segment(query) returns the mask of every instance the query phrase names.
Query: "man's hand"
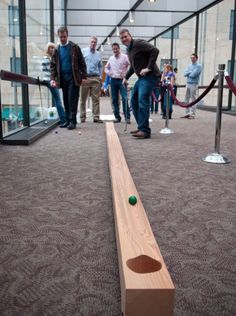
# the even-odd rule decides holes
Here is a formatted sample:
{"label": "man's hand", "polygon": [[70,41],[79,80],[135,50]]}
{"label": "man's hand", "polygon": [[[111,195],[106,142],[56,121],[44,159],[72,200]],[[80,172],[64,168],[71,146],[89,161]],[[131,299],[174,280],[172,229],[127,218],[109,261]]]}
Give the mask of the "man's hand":
{"label": "man's hand", "polygon": [[82,85],[86,84],[87,83],[87,79],[82,79],[81,84]]}
{"label": "man's hand", "polygon": [[140,73],[141,76],[145,76],[147,73],[151,71],[150,69],[146,68],[145,68],[141,70]]}
{"label": "man's hand", "polygon": [[51,80],[50,83],[51,86],[55,88],[57,87],[57,85],[55,80]]}
{"label": "man's hand", "polygon": [[127,86],[128,84],[128,82],[126,78],[124,78],[122,82],[123,87],[124,86]]}

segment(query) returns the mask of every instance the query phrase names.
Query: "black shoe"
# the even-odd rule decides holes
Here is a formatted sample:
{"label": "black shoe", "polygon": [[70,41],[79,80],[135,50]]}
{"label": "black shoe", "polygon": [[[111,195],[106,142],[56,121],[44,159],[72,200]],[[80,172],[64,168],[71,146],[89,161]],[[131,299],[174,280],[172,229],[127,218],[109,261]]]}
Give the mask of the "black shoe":
{"label": "black shoe", "polygon": [[121,119],[117,119],[113,120],[113,123],[120,123],[121,121]]}
{"label": "black shoe", "polygon": [[131,123],[130,119],[126,119],[126,123],[128,124],[132,124]]}
{"label": "black shoe", "polygon": [[69,123],[68,122],[64,122],[66,123],[60,124],[59,125],[60,128],[64,128],[68,127]]}
{"label": "black shoe", "polygon": [[93,119],[94,123],[103,123],[103,121],[99,119],[94,119],[94,121]]}
{"label": "black shoe", "polygon": [[76,128],[76,124],[75,124],[71,122],[70,122],[67,128],[70,130],[72,130]]}

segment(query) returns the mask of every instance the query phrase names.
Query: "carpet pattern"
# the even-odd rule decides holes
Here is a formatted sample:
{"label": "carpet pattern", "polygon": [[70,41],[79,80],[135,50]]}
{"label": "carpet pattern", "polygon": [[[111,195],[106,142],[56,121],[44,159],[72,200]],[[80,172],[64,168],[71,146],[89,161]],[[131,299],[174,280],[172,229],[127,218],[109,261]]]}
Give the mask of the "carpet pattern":
{"label": "carpet pattern", "polygon": [[29,147],[14,147],[0,146],[1,164],[0,170],[1,176],[0,190],[1,194],[0,217],[0,316],[20,316],[45,315],[49,316],[96,315],[120,315],[120,297],[119,276],[114,229],[114,223],[105,133],[104,126],[99,124],[85,123],[82,132],[57,129],[57,134],[53,131],[43,138]]}
{"label": "carpet pattern", "polygon": [[[0,287],[0,316],[120,316],[120,292],[118,262],[115,239],[111,188],[106,143],[105,124],[95,124],[89,121],[73,131],[58,129],[53,131],[29,147],[13,146],[0,146]],[[235,213],[236,207],[236,154],[235,117],[223,114],[221,145],[222,152],[233,161],[227,165],[214,165],[201,162],[201,157],[213,151],[215,119],[215,114],[198,110],[196,120],[180,120],[183,110],[175,107],[170,125],[176,133],[169,136],[159,134],[160,129],[164,127],[164,122],[159,115],[151,115],[152,139],[136,140],[128,132],[136,128],[134,122],[128,126],[128,131],[124,133],[124,122],[115,125],[134,181],[140,194],[155,236],[176,288],[175,307],[174,316],[227,316],[236,315],[236,217]],[[102,100],[102,114],[111,114],[109,100]]]}

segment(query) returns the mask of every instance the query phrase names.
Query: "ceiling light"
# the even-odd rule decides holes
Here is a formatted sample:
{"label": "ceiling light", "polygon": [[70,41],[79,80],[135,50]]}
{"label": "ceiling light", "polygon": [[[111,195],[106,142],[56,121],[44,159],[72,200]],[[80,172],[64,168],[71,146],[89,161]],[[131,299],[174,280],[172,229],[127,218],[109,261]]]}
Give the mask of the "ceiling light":
{"label": "ceiling light", "polygon": [[147,0],[151,3],[157,2],[156,1],[156,0]]}
{"label": "ceiling light", "polygon": [[101,50],[103,53],[104,49],[104,46],[102,44],[101,46]]}
{"label": "ceiling light", "polygon": [[119,27],[117,25],[116,30],[116,35],[119,36]]}
{"label": "ceiling light", "polygon": [[134,19],[132,11],[130,11],[129,14],[129,19],[130,23],[133,23],[134,21]]}
{"label": "ceiling light", "polygon": [[107,44],[110,45],[111,44],[110,41],[110,37],[108,37],[107,40]]}

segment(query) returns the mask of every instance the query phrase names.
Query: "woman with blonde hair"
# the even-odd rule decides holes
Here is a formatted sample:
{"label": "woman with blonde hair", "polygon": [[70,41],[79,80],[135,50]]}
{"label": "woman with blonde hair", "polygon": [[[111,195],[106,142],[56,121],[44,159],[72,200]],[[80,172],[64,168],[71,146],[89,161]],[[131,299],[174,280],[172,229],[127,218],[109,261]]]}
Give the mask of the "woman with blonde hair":
{"label": "woman with blonde hair", "polygon": [[45,51],[45,55],[43,58],[42,62],[43,80],[46,84],[50,91],[52,95],[53,100],[53,104],[57,109],[60,120],[60,127],[64,127],[65,123],[67,122],[64,108],[63,108],[60,96],[59,91],[56,87],[52,87],[50,84],[51,77],[50,66],[51,58],[54,52],[56,46],[54,43],[50,42],[46,45]]}
{"label": "woman with blonde hair", "polygon": [[[175,75],[173,71],[173,68],[170,64],[166,64],[163,71],[162,77],[162,81],[164,85],[168,80],[170,82],[172,86],[175,84]],[[173,101],[172,96],[169,96],[169,119],[173,118],[172,117],[173,107]],[[167,96],[165,92],[164,99],[164,103],[163,114],[162,118],[165,119],[166,119],[166,112]]]}

